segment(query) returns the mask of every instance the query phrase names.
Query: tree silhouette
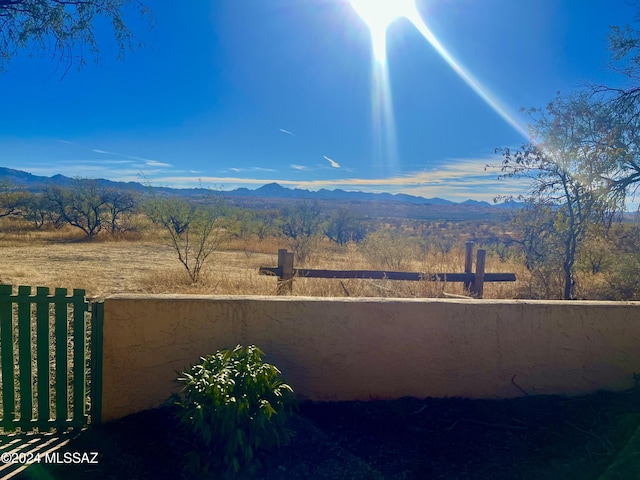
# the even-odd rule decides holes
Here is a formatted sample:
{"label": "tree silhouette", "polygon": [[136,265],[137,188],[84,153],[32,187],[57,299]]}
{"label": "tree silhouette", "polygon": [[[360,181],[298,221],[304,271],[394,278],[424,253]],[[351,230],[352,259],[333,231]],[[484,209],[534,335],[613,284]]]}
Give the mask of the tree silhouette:
{"label": "tree silhouette", "polygon": [[120,55],[140,44],[125,21],[126,14],[132,10],[137,11],[142,16],[151,17],[150,9],[138,0],[0,0],[0,72],[4,71],[12,58],[22,49],[29,49],[32,53],[39,52],[48,54],[55,60],[67,65],[67,70],[74,65],[82,67],[89,56],[97,60],[99,56],[99,48],[95,34],[95,25],[99,18],[111,23],[114,37],[120,50]]}

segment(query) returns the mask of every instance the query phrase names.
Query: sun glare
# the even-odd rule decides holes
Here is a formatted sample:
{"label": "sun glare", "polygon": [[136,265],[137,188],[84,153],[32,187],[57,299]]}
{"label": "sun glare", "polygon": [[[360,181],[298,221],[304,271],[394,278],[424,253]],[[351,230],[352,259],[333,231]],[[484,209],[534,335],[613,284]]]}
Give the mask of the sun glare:
{"label": "sun glare", "polygon": [[526,130],[489,90],[449,53],[424,22],[416,6],[416,0],[349,0],[352,7],[366,24],[370,30],[374,63],[372,71],[372,115],[374,134],[376,142],[376,154],[381,160],[380,165],[393,169],[397,160],[397,148],[395,144],[395,125],[393,114],[392,96],[386,59],[386,36],[388,27],[398,18],[407,18],[463,81],[479,95],[492,109],[525,138],[529,138]]}
{"label": "sun glare", "polygon": [[415,0],[349,0],[352,7],[358,14],[370,30],[374,63],[372,70],[372,121],[374,144],[374,164],[378,167],[380,176],[395,172],[398,157],[396,141],[395,126],[389,77],[386,61],[387,56],[386,47],[386,40],[387,28],[396,20],[400,18],[407,18],[413,23],[421,19],[415,5]]}
{"label": "sun glare", "polygon": [[367,25],[371,33],[374,53],[376,60],[382,63],[386,61],[386,31],[389,25],[399,18],[405,17],[412,19],[417,13],[415,5],[415,0],[350,0],[351,5],[358,14]]}

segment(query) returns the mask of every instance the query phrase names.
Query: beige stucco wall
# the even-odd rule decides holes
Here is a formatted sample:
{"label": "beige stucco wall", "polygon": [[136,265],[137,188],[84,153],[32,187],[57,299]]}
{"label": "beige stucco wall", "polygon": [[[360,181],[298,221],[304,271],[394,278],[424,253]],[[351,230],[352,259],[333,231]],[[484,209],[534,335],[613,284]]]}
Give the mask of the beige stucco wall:
{"label": "beige stucco wall", "polygon": [[176,372],[196,362],[199,357],[238,344],[255,344],[267,353],[265,360],[278,366],[300,397],[316,400],[344,400],[381,398],[462,396],[473,398],[505,398],[523,395],[513,382],[530,394],[580,394],[602,389],[616,390],[631,387],[633,372],[640,372],[640,303],[511,301],[432,299],[335,299],[292,297],[236,297],[162,295],[157,296],[117,295],[104,300],[103,421],[160,405],[175,388]]}

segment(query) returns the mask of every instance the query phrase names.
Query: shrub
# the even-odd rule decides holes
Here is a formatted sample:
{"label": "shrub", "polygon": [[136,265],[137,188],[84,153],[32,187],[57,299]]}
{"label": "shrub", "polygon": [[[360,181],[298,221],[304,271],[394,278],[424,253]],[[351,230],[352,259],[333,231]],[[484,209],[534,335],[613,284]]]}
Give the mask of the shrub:
{"label": "shrub", "polygon": [[255,455],[258,450],[288,444],[293,433],[285,426],[292,413],[294,402],[292,388],[281,380],[279,370],[274,366],[263,362],[261,358],[264,353],[255,346],[243,347],[239,345],[232,350],[221,350],[212,355],[201,358],[201,362],[182,374],[176,381],[182,385],[183,400],[178,401],[178,419],[196,438],[198,450],[192,457],[198,469],[223,471],[228,474],[238,472],[240,468],[255,461]]}
{"label": "shrub", "polygon": [[412,261],[416,260],[420,258],[420,250],[416,239],[404,237],[385,230],[378,230],[367,235],[363,242],[361,250],[363,255],[368,262],[376,268],[394,271],[402,271],[410,269]]}
{"label": "shrub", "polygon": [[640,300],[640,254],[626,256],[615,263],[613,265],[606,275],[606,280],[608,284],[608,295],[609,299],[618,300]]}
{"label": "shrub", "polygon": [[296,261],[301,262],[305,262],[311,254],[320,232],[321,216],[321,211],[318,202],[309,203],[303,200],[282,209],[279,221],[279,228],[281,233],[287,240],[295,255]]}

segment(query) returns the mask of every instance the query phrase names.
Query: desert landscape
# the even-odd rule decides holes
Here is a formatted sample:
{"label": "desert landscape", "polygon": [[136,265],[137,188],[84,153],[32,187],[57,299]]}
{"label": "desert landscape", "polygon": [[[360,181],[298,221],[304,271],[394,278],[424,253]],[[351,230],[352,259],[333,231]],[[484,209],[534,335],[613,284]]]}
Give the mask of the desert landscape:
{"label": "desert landscape", "polygon": [[[272,295],[276,294],[276,278],[257,274],[260,266],[277,266],[277,249],[289,247],[285,237],[230,239],[207,260],[201,279],[196,283],[192,282],[170,243],[161,229],[149,224],[142,232],[120,236],[112,236],[106,233],[89,240],[70,227],[40,231],[23,224],[12,226],[13,232],[3,234],[0,243],[4,257],[0,279],[2,283],[85,289],[90,297],[101,297],[115,293],[174,293]],[[397,258],[395,265],[372,261],[362,252],[362,247],[354,242],[338,245],[326,239],[320,239],[315,243],[313,253],[302,263],[306,268],[392,270],[394,266],[403,271],[432,273],[464,271],[464,240],[445,253],[435,251],[423,254],[409,247],[402,241],[380,245],[381,250],[377,255]],[[355,280],[295,279],[294,295],[341,296],[424,297],[437,296],[444,291],[453,294],[465,294],[462,284],[449,283]],[[527,276],[522,265],[514,261],[503,261],[495,254],[489,253],[487,272],[517,272],[517,283],[489,284],[485,285],[485,298],[516,298]]]}

